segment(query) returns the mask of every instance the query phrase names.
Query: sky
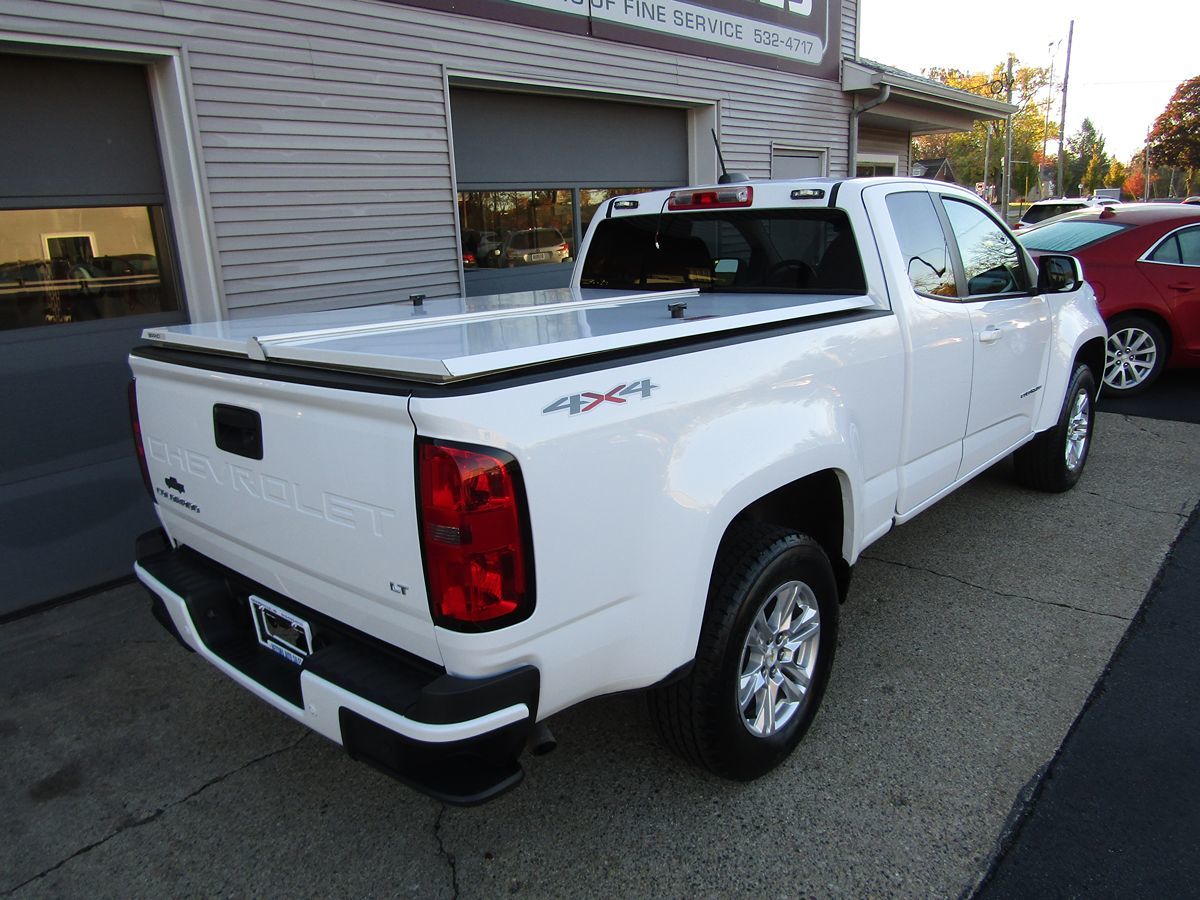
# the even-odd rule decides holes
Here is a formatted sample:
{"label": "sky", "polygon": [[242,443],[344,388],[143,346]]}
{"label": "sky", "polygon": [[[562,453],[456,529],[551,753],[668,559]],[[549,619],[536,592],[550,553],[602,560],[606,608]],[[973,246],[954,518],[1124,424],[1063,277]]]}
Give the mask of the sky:
{"label": "sky", "polygon": [[[1104,136],[1106,152],[1125,163],[1141,150],[1147,133],[1180,83],[1200,74],[1200,57],[1195,40],[1200,34],[1200,3],[1190,0],[1150,0],[1141,4],[1118,0],[1013,0],[984,6],[968,0],[943,0],[917,5],[887,0],[861,0],[860,56],[916,73],[933,66],[971,71],[989,71],[1012,51],[1022,65],[1049,66],[1054,45],[1061,41],[1054,55],[1055,96],[1050,121],[1059,121],[1062,73],[1066,61],[1069,21],[1075,20],[1067,96],[1067,138],[1075,134],[1087,116]],[[1133,16],[1143,11],[1146,15],[1140,24]]]}

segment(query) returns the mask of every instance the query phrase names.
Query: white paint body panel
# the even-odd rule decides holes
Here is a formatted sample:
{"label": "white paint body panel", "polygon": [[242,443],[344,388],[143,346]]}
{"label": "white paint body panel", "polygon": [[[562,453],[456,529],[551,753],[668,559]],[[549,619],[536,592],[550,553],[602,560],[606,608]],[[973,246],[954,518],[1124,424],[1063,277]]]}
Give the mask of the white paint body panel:
{"label": "white paint body panel", "polygon": [[[462,676],[481,677],[532,664],[541,672],[539,719],[593,696],[652,684],[693,659],[717,547],[734,517],[765,495],[815,472],[833,472],[841,488],[844,529],[839,555],[852,565],[866,546],[1056,421],[1070,372],[1082,344],[1105,335],[1091,292],[964,304],[917,297],[911,290],[883,200],[863,188],[926,183],[874,179],[843,182],[836,201],[853,223],[869,290],[860,297],[686,296],[689,320],[662,315],[668,298],[580,292],[578,261],[573,288],[563,292],[426,303],[423,323],[411,306],[160,329],[146,336],[164,345],[250,356],[250,339],[271,360],[444,381],[636,348],[636,356],[473,386],[374,394],[223,375],[134,358],[145,441],[210,453],[212,402],[227,402],[260,410],[270,451],[257,472],[291,485],[309,511],[230,491],[200,462],[151,450],[154,483],[180,470],[196,484],[202,516],[160,503],[160,515],[170,536],[278,591]],[[518,460],[528,499],[537,590],[537,606],[529,619],[496,631],[470,635],[436,628],[430,618],[421,570],[412,446],[416,435],[500,448]],[[655,390],[576,415],[546,410],[571,394],[601,394],[645,379]],[[789,198],[796,183],[754,183],[755,205],[804,206]],[[339,524],[312,513],[328,495],[360,502]],[[992,324],[1010,329],[1012,340],[981,344],[977,335]],[[834,182],[814,179],[801,185],[826,191],[810,205],[827,206]],[[666,191],[638,196],[645,209],[661,209]],[[723,335],[738,332],[701,346],[679,340]],[[403,598],[387,590],[397,580],[411,588]],[[1020,398],[1030,378],[1044,387]],[[579,255],[584,259],[599,213]]]}

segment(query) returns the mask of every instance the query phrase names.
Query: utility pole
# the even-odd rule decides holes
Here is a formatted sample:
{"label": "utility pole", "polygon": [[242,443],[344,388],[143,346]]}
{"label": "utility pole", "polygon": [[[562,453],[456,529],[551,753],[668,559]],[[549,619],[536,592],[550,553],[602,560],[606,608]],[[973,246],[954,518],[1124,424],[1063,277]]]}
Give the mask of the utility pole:
{"label": "utility pole", "polygon": [[[1001,210],[1001,216],[1004,222],[1008,223],[1008,218],[1012,181],[1011,173],[1012,159],[1012,113],[1006,117],[1006,130],[1004,168],[1004,187]],[[1011,104],[1013,92],[1013,55],[1009,54],[1007,66],[1006,83],[1006,102]]]}
{"label": "utility pole", "polygon": [[1150,196],[1151,169],[1150,145],[1148,141],[1145,148],[1144,173],[1144,184],[1143,201],[1148,201]]}
{"label": "utility pole", "polygon": [[1048,130],[1049,118],[1052,102],[1055,58],[1058,48],[1061,44],[1061,39],[1057,42],[1051,42],[1048,46],[1051,56],[1051,63],[1048,83],[1046,109],[1044,120],[1044,132],[1042,157],[1038,172],[1039,199],[1046,199],[1045,182],[1043,175],[1043,168],[1046,163],[1046,156],[1048,140]]}
{"label": "utility pole", "polygon": [[989,174],[990,160],[991,142],[993,130],[993,125],[989,120],[986,124],[985,157],[984,163],[983,186],[983,199],[991,206],[989,184]]}
{"label": "utility pole", "polygon": [[1065,148],[1065,134],[1067,99],[1067,93],[1069,77],[1070,60],[1072,47],[1074,21],[1070,20],[1067,54],[1064,72],[1064,79],[1062,92],[1059,147],[1057,171],[1057,186],[1061,196],[1065,196],[1064,168]]}

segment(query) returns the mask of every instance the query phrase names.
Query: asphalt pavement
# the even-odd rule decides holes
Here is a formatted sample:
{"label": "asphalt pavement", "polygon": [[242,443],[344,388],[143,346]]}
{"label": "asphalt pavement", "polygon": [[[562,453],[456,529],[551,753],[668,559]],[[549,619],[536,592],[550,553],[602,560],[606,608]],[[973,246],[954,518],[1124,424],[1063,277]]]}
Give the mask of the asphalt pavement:
{"label": "asphalt pavement", "polygon": [[[0,810],[0,895],[19,897],[231,895],[474,897],[517,896],[964,896],[982,887],[993,896],[1143,894],[1133,881],[1074,881],[1066,857],[1078,856],[1085,871],[1106,853],[1103,800],[1142,814],[1113,819],[1122,833],[1145,832],[1121,858],[1128,869],[1156,877],[1173,864],[1195,884],[1187,810],[1200,806],[1186,763],[1195,759],[1193,671],[1182,659],[1195,648],[1195,568],[1172,568],[1196,556],[1195,522],[1179,537],[1200,500],[1200,424],[1101,412],[1089,468],[1075,491],[1049,496],[1018,488],[1001,464],[871,547],[861,560],[843,613],[838,658],[824,706],[799,751],[777,770],[750,785],[721,782],[662,749],[638,696],[601,697],[552,718],[559,750],[528,762],[528,778],[517,790],[477,809],[446,808],[349,759],[340,749],[278,714],[183,650],[154,623],[140,587],[124,585],[0,626]],[[1128,731],[1143,739],[1112,758]],[[1176,848],[1152,855],[1156,833]],[[1110,724],[1085,742],[1095,716]],[[1164,597],[1181,584],[1184,604]],[[1065,791],[1079,778],[1082,801]]]}
{"label": "asphalt pavement", "polygon": [[[1200,879],[1200,653],[1200,509],[1193,511],[1134,620],[1056,756],[1017,813],[977,896],[982,900],[1015,897],[1195,897]],[[1103,402],[1102,410],[1200,423],[1200,371],[1170,372],[1144,396]],[[1188,452],[1200,456],[1200,445],[1192,444]]]}

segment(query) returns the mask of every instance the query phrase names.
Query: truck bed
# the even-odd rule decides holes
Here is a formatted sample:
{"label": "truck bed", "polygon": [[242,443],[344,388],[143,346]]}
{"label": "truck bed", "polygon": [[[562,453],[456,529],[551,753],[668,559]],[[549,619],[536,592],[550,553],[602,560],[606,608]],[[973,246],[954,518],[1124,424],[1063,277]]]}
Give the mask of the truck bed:
{"label": "truck bed", "polygon": [[[277,360],[325,368],[388,374],[436,382],[450,382],[528,366],[626,348],[872,307],[876,304],[866,295],[746,293],[700,293],[694,289],[639,293],[627,291],[565,288],[521,293],[403,303],[147,329],[142,337],[154,344],[259,360]],[[676,304],[687,304],[679,318],[669,308]]]}

